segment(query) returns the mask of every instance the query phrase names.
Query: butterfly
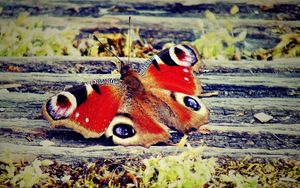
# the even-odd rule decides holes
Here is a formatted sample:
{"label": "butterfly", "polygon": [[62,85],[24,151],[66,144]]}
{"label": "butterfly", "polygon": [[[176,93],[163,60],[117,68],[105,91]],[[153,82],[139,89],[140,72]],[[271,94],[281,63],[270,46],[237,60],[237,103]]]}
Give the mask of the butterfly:
{"label": "butterfly", "polygon": [[86,138],[97,138],[103,135],[112,140],[114,144],[127,145],[139,145],[147,147],[160,142],[168,142],[171,136],[169,132],[172,128],[182,133],[187,133],[192,130],[196,130],[208,122],[209,116],[209,111],[198,96],[202,93],[201,82],[197,80],[194,74],[194,70],[198,69],[201,64],[200,56],[195,48],[188,44],[180,44],[161,51],[146,61],[138,72],[131,68],[128,64],[122,63],[120,74],[120,78],[114,79],[100,79],[94,82],[83,84],[61,92],[51,98],[43,105],[42,110],[45,119],[48,120],[53,127],[60,126],[68,127],[81,134]]}

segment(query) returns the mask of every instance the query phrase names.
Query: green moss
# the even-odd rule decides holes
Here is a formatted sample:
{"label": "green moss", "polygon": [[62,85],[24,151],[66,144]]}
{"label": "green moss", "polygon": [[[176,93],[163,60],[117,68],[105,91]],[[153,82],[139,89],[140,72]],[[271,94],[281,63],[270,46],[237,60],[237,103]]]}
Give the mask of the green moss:
{"label": "green moss", "polygon": [[142,160],[145,166],[145,169],[141,170],[138,175],[142,177],[142,183],[147,187],[178,187],[182,188],[187,187],[201,187],[209,182],[213,173],[214,173],[215,159],[212,158],[208,159],[202,159],[201,154],[204,148],[201,147],[197,148],[190,148],[182,153],[178,155],[164,157],[160,157]]}
{"label": "green moss", "polygon": [[246,157],[243,159],[221,158],[202,158],[203,147],[189,148],[179,148],[186,150],[182,152],[176,152],[172,155],[162,157],[154,157],[147,159],[136,158],[116,159],[99,159],[92,162],[83,162],[75,161],[71,164],[67,164],[62,162],[47,160],[41,160],[35,159],[32,163],[24,162],[13,162],[10,153],[6,152],[4,156],[5,160],[0,163],[0,184],[9,187],[29,187],[37,185],[43,187],[139,187],[143,188],[152,187],[252,187],[297,187],[300,176],[300,161],[289,159],[267,159]]}
{"label": "green moss", "polygon": [[43,24],[43,22],[37,18],[29,17],[27,12],[22,12],[15,20],[8,23],[4,22],[0,22],[0,56],[15,56],[19,57],[24,56],[48,56],[71,55],[81,55],[79,51],[73,47],[73,41],[75,40],[75,36],[80,32],[72,29],[66,28],[62,30],[46,28]]}

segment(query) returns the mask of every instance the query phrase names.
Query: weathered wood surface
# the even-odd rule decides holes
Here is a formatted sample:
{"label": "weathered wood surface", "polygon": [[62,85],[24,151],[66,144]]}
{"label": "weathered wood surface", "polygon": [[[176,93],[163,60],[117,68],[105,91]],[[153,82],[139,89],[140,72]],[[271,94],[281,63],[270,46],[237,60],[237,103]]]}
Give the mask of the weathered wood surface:
{"label": "weathered wood surface", "polygon": [[[24,157],[31,158],[43,156],[44,158],[56,160],[62,160],[68,162],[74,162],[74,160],[90,160],[102,158],[117,158],[140,157],[151,157],[165,155],[173,155],[181,151],[176,149],[175,147],[167,146],[151,146],[150,148],[138,147],[133,147],[113,146],[115,147],[107,146],[91,146],[78,149],[73,147],[61,147],[53,146],[47,147],[22,145],[9,143],[2,143],[2,146],[6,148],[14,148],[14,153],[20,153],[24,155]],[[204,150],[203,157],[226,157],[228,156],[236,158],[243,158],[246,156],[251,155],[252,157],[271,158],[279,158],[283,159],[288,158],[299,158],[299,151],[293,149],[279,150],[251,149],[235,149],[229,148],[225,149],[221,149],[217,147],[208,147]]]}
{"label": "weathered wood surface", "polygon": [[[235,74],[210,75],[202,75],[197,77],[202,80],[204,84],[216,84],[225,85],[248,86],[253,86],[276,87],[286,87],[292,89],[297,89],[300,79],[298,78],[291,79],[284,77],[284,75],[271,76],[273,79],[266,81],[264,76],[261,74],[254,75],[233,73]],[[111,76],[102,76],[95,74],[66,74],[44,73],[0,73],[1,78],[2,77],[1,81],[6,82],[17,82],[21,83],[36,82],[59,82],[57,81],[64,82],[88,82],[97,79]],[[115,77],[119,77],[119,75],[112,75]]]}
{"label": "weathered wood surface", "polygon": [[[202,100],[207,104],[211,111],[211,121],[214,122],[223,121],[220,123],[227,122],[232,122],[237,123],[242,121],[245,123],[250,123],[253,119],[253,114],[263,111],[272,115],[276,117],[273,120],[274,123],[284,122],[287,123],[296,123],[299,119],[299,104],[300,100],[292,98],[254,98],[256,99],[248,98],[207,98]],[[33,94],[29,93],[17,94],[6,92],[8,93],[1,93],[2,96],[0,100],[3,106],[4,106],[0,115],[1,118],[14,118],[12,117],[20,118],[25,117],[31,119],[39,119],[40,113],[40,106],[52,95]]]}
{"label": "weathered wood surface", "polygon": [[[161,48],[165,43],[170,42],[192,41],[200,37],[204,31],[208,31],[226,27],[226,23],[230,20],[235,28],[233,32],[236,35],[247,28],[247,50],[253,50],[259,48],[272,48],[278,43],[280,35],[284,33],[300,31],[299,12],[299,1],[273,1],[261,2],[257,1],[253,2],[239,1],[201,1],[190,1],[186,2],[178,1],[163,1],[156,4],[152,2],[140,1],[136,2],[131,0],[123,2],[115,1],[88,1],[83,3],[74,1],[54,1],[50,2],[40,1],[21,1],[13,2],[2,1],[0,5],[3,9],[1,13],[0,22],[7,22],[16,17],[21,11],[27,11],[33,16],[42,20],[46,26],[61,28],[68,27],[80,30],[80,37],[86,37],[95,31],[104,32],[125,32],[128,28],[128,15],[133,15],[132,22],[134,27],[139,27],[141,37],[146,40],[151,40],[153,45],[157,48]],[[209,10],[215,13],[218,19],[214,24],[205,18],[205,10]],[[230,14],[230,8],[234,5],[240,6],[239,11],[235,16]]]}
{"label": "weathered wood surface", "polygon": [[[226,27],[227,19],[219,19],[215,24],[215,28],[210,21],[205,18],[196,18],[184,17],[176,18],[176,22],[173,18],[168,17],[146,16],[139,16],[131,18],[135,28],[138,27],[140,30],[139,34],[143,39],[152,43],[155,48],[161,49],[163,45],[169,42],[173,42],[178,43],[184,41],[193,41],[200,37],[204,31],[209,31]],[[247,30],[247,50],[254,50],[260,48],[266,48],[266,49],[274,47],[280,40],[279,38],[282,33],[289,31],[300,31],[300,21],[264,20],[246,19],[233,18],[229,19],[233,23],[235,36],[242,31]],[[83,38],[87,38],[91,34],[96,31],[105,33],[114,32],[126,33],[128,26],[128,16],[122,15],[110,15],[99,18],[81,17],[51,17],[43,15],[38,15],[37,18],[43,21],[43,23],[47,26],[58,28],[68,27],[81,30],[79,36]],[[8,17],[10,18],[1,17],[0,22],[8,22],[15,18]],[[200,27],[204,24],[204,28]]]}
{"label": "weathered wood surface", "polygon": [[[110,73],[116,67],[111,61],[116,59],[109,57],[78,57],[62,56],[58,56],[52,57],[47,56],[43,57],[0,57],[0,72],[6,72],[9,65],[16,66],[20,67],[24,72],[42,72],[63,73],[102,73],[100,74]],[[300,73],[300,67],[299,58],[291,58],[285,59],[276,59],[272,61],[257,61],[253,60],[249,61],[244,60],[242,61],[230,61],[226,60],[222,61],[216,60],[203,60],[204,65],[203,66],[204,72],[221,72],[225,73],[232,72],[243,72],[254,73],[258,72],[263,73],[293,72]],[[138,68],[140,64],[144,62],[146,59],[138,58],[130,58],[130,65],[135,68]],[[84,65],[82,71],[76,72],[75,69],[76,64]],[[128,58],[120,57],[121,60],[126,62]],[[101,72],[105,67],[106,71]],[[97,71],[92,71],[93,67]]]}
{"label": "weathered wood surface", "polygon": [[[211,132],[207,134],[191,133],[189,139],[193,146],[208,145],[206,156],[231,156],[238,157],[248,153],[258,157],[299,157],[300,115],[299,85],[300,81],[298,74],[299,68],[298,59],[293,59],[288,66],[284,66],[284,61],[247,63],[245,67],[241,66],[242,62],[228,62],[204,61],[206,73],[199,76],[204,86],[205,92],[219,90],[219,96],[203,99],[211,111],[210,123],[206,126]],[[51,129],[48,124],[41,116],[41,106],[50,96],[59,91],[74,84],[78,84],[102,77],[111,77],[109,74],[100,75],[86,71],[92,66],[108,66],[110,71],[114,68],[112,64],[107,62],[112,58],[69,58],[2,58],[3,65],[0,74],[0,81],[2,88],[0,92],[0,99],[1,109],[0,116],[1,132],[0,141],[2,145],[0,150],[4,151],[8,147],[14,147],[16,153],[23,153],[52,158],[56,156],[66,161],[71,152],[74,158],[117,157],[157,154],[161,152],[166,155],[175,151],[175,147],[155,146],[148,149],[137,147],[113,147],[105,138],[93,139],[85,139],[80,135],[66,128]],[[254,118],[254,113],[264,112],[275,117],[268,124],[262,124]],[[35,67],[32,72],[22,72],[18,73],[4,72],[7,65],[13,65],[24,69],[28,66]],[[76,64],[83,64],[87,68],[81,74],[67,73]],[[46,139],[51,140],[56,145],[49,148],[40,146],[40,142]],[[41,67],[51,69],[59,65],[63,65],[60,73],[49,73]],[[179,141],[181,135],[173,131],[171,141],[175,143]],[[219,73],[219,67],[223,67],[226,73]],[[143,60],[137,58],[136,68]],[[85,152],[74,152],[76,147]],[[251,70],[261,70],[251,74]],[[56,150],[60,152],[52,154]],[[127,153],[122,153],[125,149]],[[244,71],[236,71],[240,69]],[[137,153],[131,151],[138,151]]]}
{"label": "weathered wood surface", "polygon": [[[300,159],[300,74],[300,58],[267,61],[204,61],[203,74],[197,76],[202,81],[205,92],[218,91],[220,95],[202,99],[210,109],[210,123],[205,126],[211,132],[206,134],[194,132],[189,134],[189,141],[193,146],[206,145],[205,156],[221,156],[242,157],[249,154],[256,157],[294,158]],[[273,48],[279,41],[279,36],[289,31],[300,31],[299,1],[255,1],[249,2],[245,0],[233,1],[178,1],[174,0],[149,2],[145,0],[134,1],[130,0],[121,1],[95,1],[73,2],[63,0],[50,2],[42,1],[0,1],[2,9],[0,22],[7,22],[15,18],[20,11],[27,11],[42,20],[46,26],[58,28],[70,27],[80,30],[80,36],[84,37],[95,31],[106,32],[125,32],[128,27],[128,14],[132,15],[133,25],[140,28],[140,34],[144,40],[153,39],[153,45],[160,49],[165,42],[192,41],[200,37],[203,31],[200,26],[203,22],[205,32],[215,29],[204,15],[205,10],[210,10],[222,18],[218,19],[216,24],[220,26],[225,25],[228,18],[234,23],[234,35],[247,28],[247,49],[252,50],[260,47],[267,48]],[[47,98],[60,91],[73,85],[110,75],[116,66],[110,61],[115,58],[69,57],[28,57],[24,58],[8,57],[0,57],[0,154],[9,149],[16,154],[37,156],[43,158],[60,159],[66,161],[73,161],[77,159],[112,158],[141,156],[145,157],[149,156],[173,154],[176,150],[175,146],[156,145],[149,148],[113,146],[105,138],[91,139],[85,139],[80,135],[69,129],[61,128],[51,129],[46,121],[41,117],[41,107]],[[270,122],[263,124],[254,118],[254,114],[261,112],[274,116]],[[131,66],[138,69],[144,59],[131,58]],[[238,5],[240,10],[236,15],[230,15],[229,10],[234,5]],[[171,142],[177,143],[182,135],[173,131]],[[42,140],[50,140],[56,145],[47,147],[40,146]],[[7,72],[8,65],[18,67],[21,72]]]}
{"label": "weathered wood surface", "polygon": [[205,10],[215,11],[218,15],[225,16],[231,16],[229,12],[230,8],[234,5],[238,5],[240,9],[236,16],[243,18],[248,17],[259,19],[272,19],[295,20],[299,19],[299,1],[295,0],[291,0],[287,1],[285,0],[274,1],[270,0],[266,1],[252,1],[240,0],[236,1],[228,0],[223,1],[217,0],[210,1],[206,0],[202,1],[192,0],[179,1],[177,0],[158,0],[150,2],[146,0],[132,1],[133,0],[119,1],[115,0],[111,1],[99,0],[101,1],[95,1],[91,0],[82,2],[61,0],[49,1],[51,2],[43,1],[24,0],[22,1],[4,1],[0,3],[3,7],[2,16],[11,16],[25,10],[31,12],[36,15],[39,14],[48,14],[58,16],[64,16],[68,15],[75,16],[90,16],[97,17],[105,15],[124,14],[164,16],[173,17],[183,17],[181,16],[196,17],[203,16]]}

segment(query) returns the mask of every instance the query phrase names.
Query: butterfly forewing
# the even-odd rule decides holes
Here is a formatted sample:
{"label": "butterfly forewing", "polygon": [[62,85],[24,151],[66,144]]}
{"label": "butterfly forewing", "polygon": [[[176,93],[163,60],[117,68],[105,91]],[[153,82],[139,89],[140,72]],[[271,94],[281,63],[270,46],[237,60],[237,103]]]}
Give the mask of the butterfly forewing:
{"label": "butterfly forewing", "polygon": [[[201,63],[199,56],[196,50],[192,47],[188,45],[180,45],[170,48],[164,50],[153,58],[151,58],[151,63],[145,73],[144,80],[146,85],[150,84],[152,87],[156,87],[176,92],[180,92],[185,93],[191,95],[199,95],[202,91],[200,82],[196,78],[193,72],[193,67],[199,67]],[[176,49],[180,50],[176,54]]]}
{"label": "butterfly forewing", "polygon": [[[43,108],[43,113],[46,118],[53,126],[57,126],[62,125],[71,128],[80,133],[86,138],[93,137],[98,137],[102,135],[114,117],[123,101],[122,91],[122,87],[119,85],[99,85],[97,84],[92,86],[87,84],[71,89],[71,91],[66,91],[62,92],[57,95],[50,98],[46,104]],[[65,93],[66,97],[64,101],[58,100],[59,96]],[[68,103],[68,101],[75,101],[72,106],[67,106],[60,103]],[[68,113],[61,113],[61,111],[67,111],[71,111]],[[58,114],[64,114],[64,116],[58,116]]]}

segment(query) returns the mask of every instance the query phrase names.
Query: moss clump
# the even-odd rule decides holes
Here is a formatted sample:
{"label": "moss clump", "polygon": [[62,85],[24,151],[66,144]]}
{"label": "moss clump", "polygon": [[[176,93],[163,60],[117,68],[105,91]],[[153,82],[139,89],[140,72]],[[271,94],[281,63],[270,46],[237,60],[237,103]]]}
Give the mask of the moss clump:
{"label": "moss clump", "polygon": [[77,161],[70,164],[58,161],[41,160],[35,159],[32,163],[24,162],[12,162],[11,157],[6,154],[7,160],[0,162],[0,184],[9,187],[29,187],[33,186],[48,187],[139,187],[143,188],[150,187],[282,187],[286,188],[291,187],[298,187],[300,179],[300,161],[289,159],[267,159],[246,157],[242,159],[224,158],[213,159],[211,158],[205,159],[201,158],[202,148],[193,148],[170,156],[160,157],[155,157],[148,159],[135,158],[117,159],[100,159],[90,162]]}
{"label": "moss clump", "polygon": [[5,22],[0,22],[0,56],[52,56],[71,55],[80,56],[80,52],[74,48],[73,43],[75,36],[80,32],[69,28],[66,28],[62,30],[46,27],[44,25],[42,21],[37,18],[28,17],[29,13],[23,11],[16,19],[15,21]]}

